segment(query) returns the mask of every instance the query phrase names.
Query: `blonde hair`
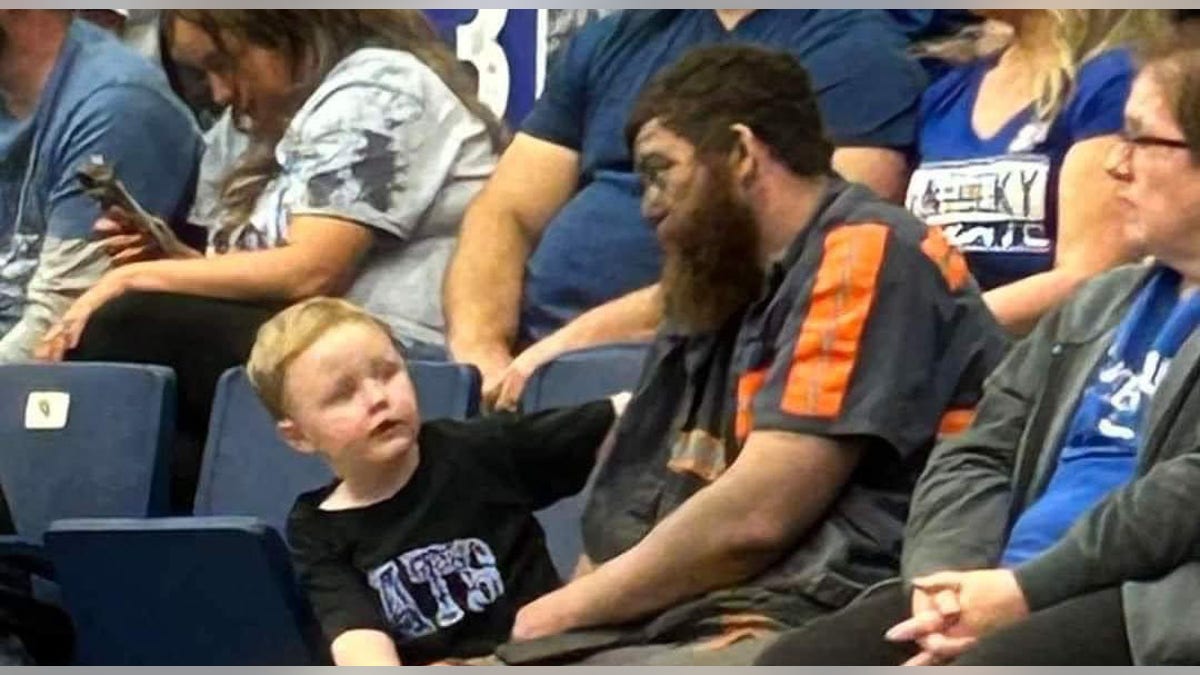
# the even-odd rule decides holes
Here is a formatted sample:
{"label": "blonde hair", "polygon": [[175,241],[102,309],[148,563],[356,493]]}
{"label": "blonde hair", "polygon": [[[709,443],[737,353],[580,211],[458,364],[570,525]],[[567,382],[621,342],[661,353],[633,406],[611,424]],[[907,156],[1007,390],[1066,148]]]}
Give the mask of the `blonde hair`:
{"label": "blonde hair", "polygon": [[388,325],[359,307],[343,299],[326,297],[313,297],[282,310],[259,328],[246,368],[252,386],[267,409],[277,421],[287,416],[283,388],[285,376],[290,365],[319,339],[336,328],[348,325],[359,325],[378,329],[391,338],[392,334]]}
{"label": "blonde hair", "polygon": [[[1033,83],[1035,117],[1042,122],[1053,122],[1073,93],[1076,79],[1082,65],[1099,54],[1119,46],[1136,46],[1159,39],[1170,25],[1169,12],[1161,10],[1100,9],[1041,9],[1049,23],[1049,39],[1044,48],[1053,53],[1053,66],[1039,71]],[[982,30],[977,29],[965,33],[960,37],[935,43],[919,44],[914,50],[917,55],[934,57],[960,63],[996,54],[1012,45],[1013,33],[997,29],[995,22],[988,22]]]}

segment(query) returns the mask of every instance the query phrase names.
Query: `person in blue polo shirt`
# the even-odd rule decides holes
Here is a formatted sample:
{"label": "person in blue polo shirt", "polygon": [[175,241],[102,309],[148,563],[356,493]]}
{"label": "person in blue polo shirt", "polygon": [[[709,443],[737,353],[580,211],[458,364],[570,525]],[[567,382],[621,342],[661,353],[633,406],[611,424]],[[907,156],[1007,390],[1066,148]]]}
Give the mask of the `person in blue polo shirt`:
{"label": "person in blue polo shirt", "polygon": [[148,62],[104,30],[61,10],[7,10],[0,12],[0,174],[0,362],[28,358],[39,339],[81,293],[86,292],[109,266],[109,258],[90,230],[100,214],[98,205],[78,185],[75,174],[81,163],[96,155],[112,165],[135,199],[170,222],[184,222],[191,198],[202,142],[189,112],[172,94],[164,77]]}
{"label": "person in blue polo shirt", "polygon": [[[566,349],[609,340],[649,334],[661,315],[656,292],[644,290],[657,280],[661,252],[638,208],[641,189],[621,134],[635,96],[652,75],[698,45],[747,42],[789,51],[812,74],[828,136],[837,145],[833,165],[847,179],[867,184],[881,194],[899,199],[907,179],[906,151],[913,142],[916,107],[925,79],[920,66],[906,56],[907,39],[882,12],[867,10],[641,10],[623,12],[592,23],[579,32],[550,73],[544,93],[467,216],[444,293],[452,356],[481,367],[488,397],[513,402],[525,375],[537,364]],[[600,308],[598,317],[583,314],[619,297],[622,301]]]}

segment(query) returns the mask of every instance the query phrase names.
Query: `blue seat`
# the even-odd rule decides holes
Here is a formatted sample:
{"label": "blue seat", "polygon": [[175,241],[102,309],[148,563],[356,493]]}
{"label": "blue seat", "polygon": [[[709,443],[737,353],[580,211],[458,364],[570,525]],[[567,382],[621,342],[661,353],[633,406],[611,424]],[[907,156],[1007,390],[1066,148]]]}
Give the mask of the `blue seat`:
{"label": "blue seat", "polygon": [[567,352],[538,368],[529,378],[521,396],[521,409],[530,412],[582,404],[625,391],[631,391],[637,386],[649,348],[649,343],[618,343]]}
{"label": "blue seat", "polygon": [[175,379],[171,369],[145,365],[94,363],[18,364],[0,366],[0,480],[18,535],[23,540],[37,542],[54,519],[80,517],[135,517],[165,515],[168,509],[169,459],[175,412]]}
{"label": "blue seat", "polygon": [[[530,376],[522,395],[522,410],[529,412],[581,404],[626,391],[632,391],[637,387],[649,348],[647,343],[620,343],[566,353],[540,367]],[[579,494],[561,500],[535,514],[546,533],[547,546],[556,569],[563,579],[569,579],[582,552],[581,519],[591,487],[590,481]]]}
{"label": "blue seat", "polygon": [[[242,367],[225,372],[218,385],[194,510],[198,516],[227,515],[256,516],[282,533],[290,510],[298,495],[326,484],[333,478],[330,470],[318,457],[299,453],[288,447],[276,433],[275,424],[253,390]],[[428,419],[446,418],[465,419],[478,413],[480,377],[475,367],[451,363],[409,362],[409,371],[415,387],[422,416]]]}
{"label": "blue seat", "polygon": [[[239,368],[226,372],[219,383],[195,508],[196,517],[147,520],[58,521],[47,535],[47,546],[58,569],[65,603],[75,619],[81,663],[113,665],[320,665],[328,662],[326,651],[308,605],[297,585],[281,532],[296,495],[330,481],[331,473],[319,460],[290,450],[276,434],[274,423]],[[471,366],[412,362],[409,366],[424,417],[465,417],[478,411],[479,373]]]}
{"label": "blue seat", "polygon": [[292,575],[287,549],[279,535],[254,518],[93,519],[56,521],[45,535],[46,547],[55,563],[66,605],[77,627],[76,660],[79,665],[178,666],[320,665],[330,663],[316,622]]}

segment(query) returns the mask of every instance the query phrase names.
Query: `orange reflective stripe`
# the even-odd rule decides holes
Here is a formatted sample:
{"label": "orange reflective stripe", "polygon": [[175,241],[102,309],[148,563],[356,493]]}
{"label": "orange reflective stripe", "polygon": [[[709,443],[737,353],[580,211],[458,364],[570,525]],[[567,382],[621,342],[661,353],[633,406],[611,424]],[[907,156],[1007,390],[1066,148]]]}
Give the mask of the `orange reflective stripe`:
{"label": "orange reflective stripe", "polygon": [[942,418],[939,427],[938,434],[939,438],[944,438],[961,433],[970,427],[975,417],[976,411],[973,409],[953,409],[946,412]]}
{"label": "orange reflective stripe", "polygon": [[937,265],[948,286],[953,293],[960,290],[966,283],[970,275],[968,266],[960,251],[947,240],[940,226],[929,226],[921,245],[921,251]]}
{"label": "orange reflective stripe", "polygon": [[766,369],[744,373],[738,380],[737,395],[737,409],[735,421],[735,434],[739,444],[744,443],[753,428],[754,419],[753,414],[753,399],[763,387],[766,376]]}
{"label": "orange reflective stripe", "polygon": [[876,224],[857,224],[837,227],[826,236],[822,260],[816,275],[808,311],[796,341],[792,362],[783,394],[781,407],[785,412],[796,415],[832,418],[840,414],[858,356],[861,340],[875,299],[878,279],[884,258],[889,232],[887,226]]}

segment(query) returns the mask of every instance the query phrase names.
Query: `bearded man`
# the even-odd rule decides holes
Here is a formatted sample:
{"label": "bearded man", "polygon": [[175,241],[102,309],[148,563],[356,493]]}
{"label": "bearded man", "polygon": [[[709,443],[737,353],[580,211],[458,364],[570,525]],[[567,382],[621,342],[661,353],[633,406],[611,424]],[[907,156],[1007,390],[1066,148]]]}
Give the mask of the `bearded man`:
{"label": "bearded man", "polygon": [[792,56],[749,46],[719,46],[694,51],[653,80],[641,95],[626,131],[644,184],[643,213],[653,225],[666,255],[662,283],[667,314],[637,391],[620,424],[614,448],[599,473],[583,525],[587,557],[574,581],[520,610],[511,643],[500,656],[538,655],[588,663],[745,663],[778,629],[797,626],[847,604],[869,586],[896,574],[910,491],[937,436],[967,425],[984,379],[1001,357],[1006,341],[982,302],[961,256],[933,229],[868,190],[835,177],[809,77]]}

